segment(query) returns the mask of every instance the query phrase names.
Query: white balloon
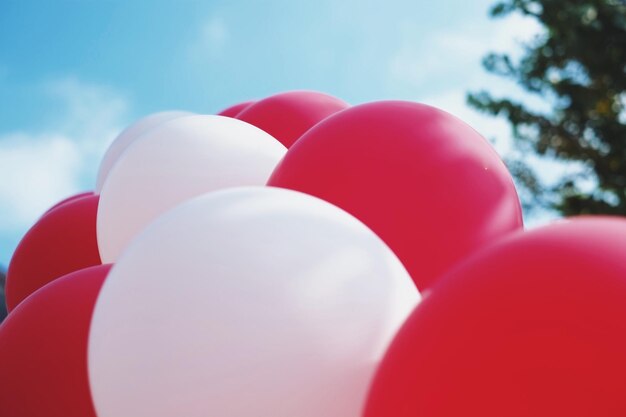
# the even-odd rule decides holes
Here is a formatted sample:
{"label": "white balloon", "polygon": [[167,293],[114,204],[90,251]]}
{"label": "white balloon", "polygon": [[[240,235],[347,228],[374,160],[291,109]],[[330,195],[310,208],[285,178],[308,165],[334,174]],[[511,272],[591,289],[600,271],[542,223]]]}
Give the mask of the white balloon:
{"label": "white balloon", "polygon": [[97,217],[97,239],[102,262],[114,262],[131,239],[160,214],[188,199],[218,189],[235,186],[264,185],[276,165],[286,152],[286,148],[269,134],[247,123],[229,117],[206,115],[196,115],[171,120],[147,132],[130,146],[111,170],[101,191]]}
{"label": "white balloon", "polygon": [[152,114],[144,117],[138,120],[129,126],[116,137],[107,150],[100,164],[96,182],[95,193],[100,193],[105,180],[110,170],[121,155],[136,139],[151,129],[163,123],[176,118],[192,115],[195,113],[181,111],[166,111]]}
{"label": "white balloon", "polygon": [[190,200],[161,217],[136,238],[110,272],[97,301],[91,325],[88,353],[90,383],[98,417],[359,417],[374,370],[399,327],[419,300],[419,293],[397,257],[369,228],[343,210],[307,194],[270,187],[243,187],[215,192]]}

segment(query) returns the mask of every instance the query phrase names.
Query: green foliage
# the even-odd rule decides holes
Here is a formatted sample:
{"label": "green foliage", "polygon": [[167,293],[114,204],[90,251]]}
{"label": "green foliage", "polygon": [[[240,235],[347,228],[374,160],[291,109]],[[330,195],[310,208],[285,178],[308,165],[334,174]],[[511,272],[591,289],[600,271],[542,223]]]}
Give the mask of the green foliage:
{"label": "green foliage", "polygon": [[[533,169],[520,158],[508,161],[509,167],[528,197],[526,203],[555,209],[566,215],[587,213],[626,214],[626,2],[622,0],[509,0],[496,4],[490,11],[495,18],[516,12],[534,18],[543,26],[545,32],[524,46],[523,56],[515,62],[508,54],[490,54],[483,59],[484,67],[491,73],[514,80],[528,92],[539,96],[551,103],[552,111],[547,114],[535,111],[522,102],[507,98],[495,98],[485,91],[468,94],[468,104],[491,115],[502,115],[510,121],[517,149],[523,154],[531,152],[558,160],[579,162],[586,169],[574,175],[563,175],[557,184],[546,185],[541,183]],[[594,179],[595,187],[580,187],[582,177]]]}

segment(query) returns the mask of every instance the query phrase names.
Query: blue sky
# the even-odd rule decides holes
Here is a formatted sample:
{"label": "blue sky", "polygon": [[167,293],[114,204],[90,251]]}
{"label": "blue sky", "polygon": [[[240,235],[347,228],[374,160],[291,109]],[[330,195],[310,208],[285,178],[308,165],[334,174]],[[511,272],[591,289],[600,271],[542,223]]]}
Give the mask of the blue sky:
{"label": "blue sky", "polygon": [[234,103],[292,89],[309,89],[327,92],[354,104],[381,99],[408,99],[435,105],[462,118],[489,138],[498,138],[497,147],[502,154],[509,151],[509,130],[505,122],[481,116],[464,106],[466,91],[486,88],[503,95],[522,95],[515,85],[486,74],[480,66],[481,57],[489,51],[519,51],[518,43],[540,32],[535,22],[517,17],[494,21],[488,18],[488,8],[494,1],[369,1],[318,1],[314,2],[278,1],[59,1],[3,0],[0,6],[0,264],[6,265],[20,237],[45,209],[67,195],[93,188],[98,164],[108,144],[120,130],[137,118],[156,111],[179,109],[212,114]]}

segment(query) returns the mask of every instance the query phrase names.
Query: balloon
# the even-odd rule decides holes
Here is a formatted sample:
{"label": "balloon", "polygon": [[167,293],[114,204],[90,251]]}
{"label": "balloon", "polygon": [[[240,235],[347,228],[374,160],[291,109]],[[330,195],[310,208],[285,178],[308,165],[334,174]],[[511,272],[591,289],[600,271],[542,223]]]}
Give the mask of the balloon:
{"label": "balloon", "polygon": [[207,416],[238,417],[262,416],[283,417],[359,417],[374,369],[400,324],[418,301],[419,294],[398,259],[375,234],[356,219],[332,205],[302,193],[266,187],[244,187],[207,194],[187,202],[165,214],[136,238],[112,270],[96,304],[89,344],[89,376],[98,417],[203,417]]}
{"label": "balloon", "polygon": [[614,417],[626,415],[626,302],[626,221],[622,219],[578,219],[523,233],[518,233],[477,254],[440,279],[421,305],[416,308],[396,337],[384,359],[371,391],[365,417],[499,416],[592,416]]}
{"label": "balloon", "polygon": [[85,197],[92,196],[94,195],[94,193],[90,191],[88,192],[84,192],[73,195],[66,198],[60,201],[49,208],[46,212],[46,213],[58,207],[63,205],[68,202]]}
{"label": "balloon", "polygon": [[182,111],[166,111],[152,114],[140,119],[128,127],[119,134],[111,144],[107,150],[100,164],[95,189],[96,193],[100,193],[107,177],[111,169],[127,148],[137,139],[150,130],[168,121],[181,117],[193,115],[193,113]]}
{"label": "balloon", "polygon": [[30,294],[50,281],[74,271],[102,263],[99,255],[96,238],[96,216],[99,198],[94,195],[75,199],[51,210],[42,216],[20,241],[12,257],[8,268],[5,292],[7,308],[9,312]]}
{"label": "balloon", "polygon": [[87,346],[90,321],[97,295],[111,265],[99,265],[71,273],[44,286],[32,294],[14,310],[0,326],[0,416],[5,417],[63,417],[76,416],[85,417],[96,416],[89,389],[87,370]]}
{"label": "balloon", "polygon": [[332,114],[350,106],[341,100],[326,94],[309,91],[292,91],[274,95],[254,103],[238,114],[236,118],[245,121],[262,129],[276,138],[288,148],[304,133],[319,122]]}
{"label": "balloon", "polygon": [[255,127],[235,119],[219,116],[198,115],[172,120],[151,131],[127,150],[112,170],[102,190],[97,222],[97,236],[101,257],[106,262],[114,262],[131,239],[154,219],[167,210],[188,199],[204,193],[222,188],[244,185],[263,185],[276,165],[287,150],[270,135]]}
{"label": "balloon", "polygon": [[227,108],[218,113],[218,115],[235,118],[239,113],[255,102],[253,101],[243,101],[245,102],[238,103]]}
{"label": "balloon", "polygon": [[123,155],[111,172],[102,190],[97,222],[98,242],[102,258],[106,263],[115,261],[129,241],[140,231],[163,212],[192,197],[222,188],[243,185],[262,185],[286,151],[285,147],[272,137],[260,129],[238,120],[222,116],[190,116],[170,121],[149,132]]}
{"label": "balloon", "polygon": [[344,209],[361,220],[382,238],[400,258],[420,289],[426,289],[452,265],[472,252],[511,232],[522,228],[521,207],[511,176],[494,150],[477,132],[454,116],[432,107],[411,102],[383,101],[355,106],[328,118],[310,130],[289,150],[268,181],[268,185],[288,188],[305,192],[324,199]]}

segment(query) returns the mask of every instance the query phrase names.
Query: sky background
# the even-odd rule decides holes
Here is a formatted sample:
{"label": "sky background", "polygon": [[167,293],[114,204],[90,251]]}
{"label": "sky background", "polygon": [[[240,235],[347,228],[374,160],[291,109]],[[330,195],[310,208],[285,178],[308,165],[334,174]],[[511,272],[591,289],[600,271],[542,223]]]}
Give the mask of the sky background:
{"label": "sky background", "polygon": [[486,74],[479,61],[488,51],[507,51],[519,56],[520,44],[541,32],[536,22],[516,16],[492,21],[487,14],[492,1],[481,0],[415,1],[264,1],[55,1],[1,0],[0,5],[0,264],[6,265],[20,238],[47,208],[68,195],[93,188],[100,159],[115,136],[132,121],[153,112],[176,109],[211,114],[237,102],[295,89],[319,90],[355,104],[382,99],[412,100],[434,105],[460,117],[496,143],[497,150],[503,155],[510,151],[510,130],[505,121],[483,116],[465,106],[465,93],[486,88],[498,95],[516,96],[540,108],[546,104],[526,96],[512,83]]}

